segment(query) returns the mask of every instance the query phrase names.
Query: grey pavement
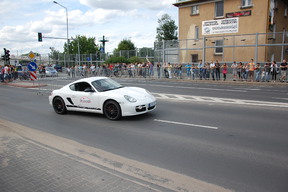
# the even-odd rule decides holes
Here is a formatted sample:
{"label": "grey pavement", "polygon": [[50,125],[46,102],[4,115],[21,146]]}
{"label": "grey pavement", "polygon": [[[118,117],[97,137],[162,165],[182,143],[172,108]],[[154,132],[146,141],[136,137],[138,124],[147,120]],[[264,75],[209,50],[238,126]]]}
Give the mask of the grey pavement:
{"label": "grey pavement", "polygon": [[78,157],[74,157],[70,154],[58,153],[39,143],[30,142],[29,139],[15,137],[3,136],[0,140],[0,192],[43,192],[69,192],[138,192],[171,191],[155,186],[151,188],[150,184],[140,180],[134,180],[130,177],[120,176],[113,172],[113,170],[106,171],[102,169],[91,166]]}

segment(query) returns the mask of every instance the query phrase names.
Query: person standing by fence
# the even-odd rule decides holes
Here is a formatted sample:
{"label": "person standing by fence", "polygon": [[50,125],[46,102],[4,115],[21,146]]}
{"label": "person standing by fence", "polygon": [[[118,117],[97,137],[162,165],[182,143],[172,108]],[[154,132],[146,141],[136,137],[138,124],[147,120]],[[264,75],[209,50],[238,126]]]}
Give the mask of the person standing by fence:
{"label": "person standing by fence", "polygon": [[238,66],[237,64],[237,68],[238,80],[240,81],[242,77],[242,70],[243,66],[242,62],[239,62]]}
{"label": "person standing by fence", "polygon": [[280,81],[283,82],[286,80],[287,72],[287,65],[288,65],[286,61],[287,60],[283,60],[283,61],[280,65],[281,72],[281,76]]}
{"label": "person standing by fence", "polygon": [[190,79],[191,77],[191,65],[189,63],[185,65],[187,78]]}
{"label": "person standing by fence", "polygon": [[237,65],[235,60],[231,66],[232,70],[233,68],[232,74],[233,72],[233,81],[236,81],[237,73]]}
{"label": "person standing by fence", "polygon": [[226,82],[226,78],[228,67],[226,63],[225,63],[221,66],[223,75],[224,82],[225,80]]}
{"label": "person standing by fence", "polygon": [[206,69],[205,80],[210,80],[210,63],[207,62],[206,65]]}
{"label": "person standing by fence", "polygon": [[272,80],[274,83],[277,79],[277,73],[278,67],[275,60],[274,62],[273,60],[271,67]]}
{"label": "person standing by fence", "polygon": [[251,83],[254,79],[254,70],[255,66],[254,61],[252,58],[249,64],[248,62],[249,73],[248,71],[249,77],[249,81],[251,81]]}
{"label": "person standing by fence", "polygon": [[265,71],[265,80],[268,82],[270,82],[270,78],[271,68],[271,64],[269,60],[267,60],[267,62],[264,67]]}
{"label": "person standing by fence", "polygon": [[161,65],[159,61],[156,66],[157,68],[157,73],[159,79],[161,75]]}
{"label": "person standing by fence", "polygon": [[202,80],[203,75],[203,71],[204,63],[203,65],[202,60],[200,60],[199,64],[198,62],[199,76],[200,80]]}
{"label": "person standing by fence", "polygon": [[214,82],[215,79],[215,65],[214,61],[211,61],[210,67],[211,73],[211,75]]}
{"label": "person standing by fence", "polygon": [[260,63],[257,63],[255,68],[256,78],[255,77],[256,82],[260,82],[260,77],[261,73],[260,75],[261,71],[261,68]]}
{"label": "person standing by fence", "polygon": [[219,62],[218,61],[217,59],[215,63],[215,67],[216,79],[217,81],[220,80],[220,69],[221,67]]}
{"label": "person standing by fence", "polygon": [[197,68],[193,62],[192,64],[192,68],[191,66],[192,74],[191,72],[192,78],[192,80],[195,80],[195,76],[197,69]]}

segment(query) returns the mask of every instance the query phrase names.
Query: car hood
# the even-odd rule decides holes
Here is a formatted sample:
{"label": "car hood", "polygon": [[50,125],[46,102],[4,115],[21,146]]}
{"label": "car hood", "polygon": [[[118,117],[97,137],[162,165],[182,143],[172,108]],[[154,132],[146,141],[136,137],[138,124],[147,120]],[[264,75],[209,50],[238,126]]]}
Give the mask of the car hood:
{"label": "car hood", "polygon": [[145,89],[137,87],[124,87],[114,90],[109,91],[109,94],[111,94],[124,95],[122,96],[127,95],[133,97],[136,99],[142,99],[153,96],[146,91]]}

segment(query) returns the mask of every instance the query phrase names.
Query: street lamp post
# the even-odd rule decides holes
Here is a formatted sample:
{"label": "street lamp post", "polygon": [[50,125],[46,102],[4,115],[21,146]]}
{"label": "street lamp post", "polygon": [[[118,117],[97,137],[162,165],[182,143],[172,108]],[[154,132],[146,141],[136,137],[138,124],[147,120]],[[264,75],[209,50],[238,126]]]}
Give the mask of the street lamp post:
{"label": "street lamp post", "polygon": [[[66,10],[66,21],[67,35],[67,51],[68,57],[70,57],[69,54],[69,37],[68,22],[68,9],[66,7],[59,3],[55,1],[52,2],[56,4],[57,4],[62,7]],[[68,62],[70,60],[69,58]],[[68,63],[69,65],[69,62]]]}

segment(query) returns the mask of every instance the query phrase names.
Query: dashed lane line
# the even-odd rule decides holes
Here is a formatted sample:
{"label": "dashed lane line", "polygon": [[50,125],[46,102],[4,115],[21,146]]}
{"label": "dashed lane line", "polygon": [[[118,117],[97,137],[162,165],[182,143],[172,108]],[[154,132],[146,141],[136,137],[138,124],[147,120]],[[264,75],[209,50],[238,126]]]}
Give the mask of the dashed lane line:
{"label": "dashed lane line", "polygon": [[154,121],[159,122],[172,124],[181,125],[195,127],[205,128],[209,129],[213,129],[217,130],[219,128],[217,127],[212,126],[200,125],[187,123],[172,121],[162,120],[158,119],[154,119]]}

